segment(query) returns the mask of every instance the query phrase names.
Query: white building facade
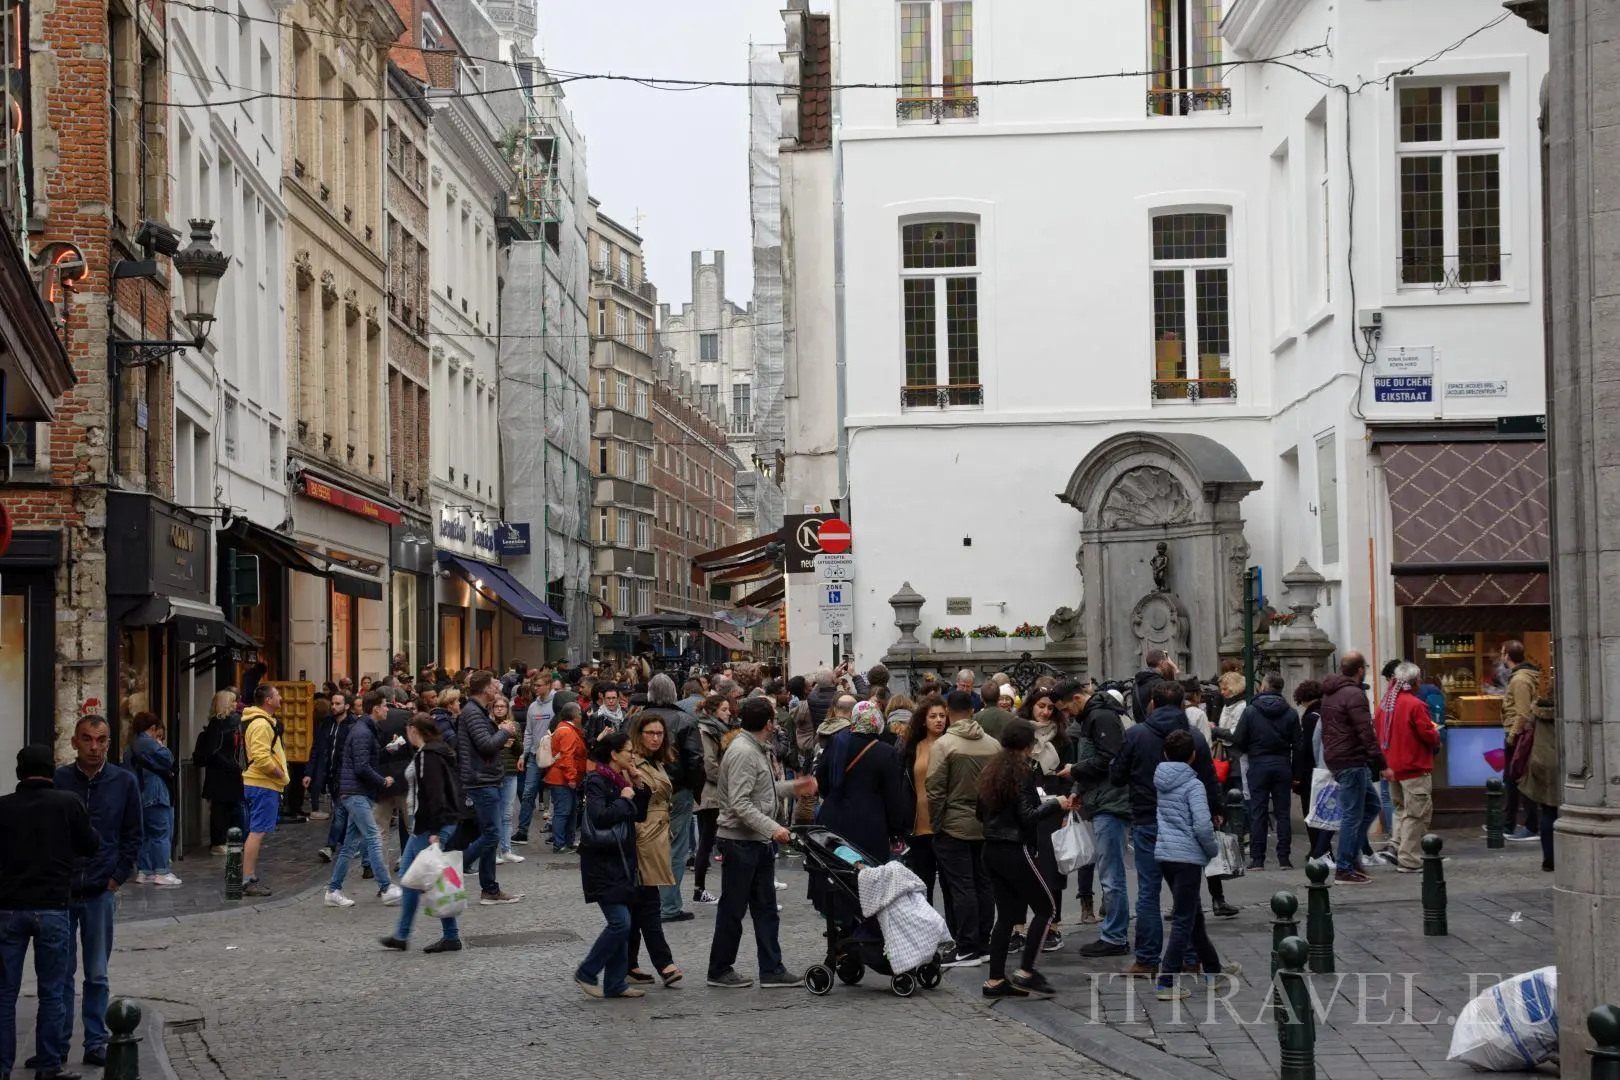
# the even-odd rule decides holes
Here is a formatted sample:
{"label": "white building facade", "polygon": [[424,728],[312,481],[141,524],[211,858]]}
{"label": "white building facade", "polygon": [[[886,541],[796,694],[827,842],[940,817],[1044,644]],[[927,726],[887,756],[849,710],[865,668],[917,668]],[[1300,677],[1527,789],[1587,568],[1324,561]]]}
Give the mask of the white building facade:
{"label": "white building facade", "polygon": [[[1084,580],[1076,553],[1090,522],[1070,503],[1084,463],[1123,453],[1138,433],[1204,436],[1211,461],[1228,451],[1257,486],[1238,499],[1246,540],[1223,549],[1218,573],[1235,582],[1246,565],[1262,567],[1267,597],[1283,608],[1282,575],[1304,559],[1327,579],[1317,620],[1336,644],[1381,658],[1444,650],[1423,627],[1434,605],[1516,607],[1526,633],[1545,620],[1545,488],[1528,492],[1541,442],[1510,419],[1541,411],[1540,180],[1533,155],[1536,93],[1547,63],[1545,40],[1511,19],[1412,69],[1500,11],[1486,0],[1327,6],[1296,0],[1241,0],[1221,6],[1204,0],[1129,0],[1110,20],[1073,5],[985,0],[900,0],[885,5],[834,3],[832,83],[909,83],[916,90],[842,95],[833,156],[841,158],[848,511],[856,539],[855,660],[870,664],[896,641],[889,598],[906,580],[924,597],[919,638],[940,627],[1046,625],[1062,608],[1094,610],[1107,581]],[[832,442],[823,404],[798,401],[813,380],[824,398],[837,344],[807,322],[831,299],[829,253],[788,253],[788,460],[818,458]],[[1452,511],[1486,529],[1517,515],[1527,523],[1477,550],[1432,559],[1411,542],[1424,513],[1408,500],[1454,466],[1479,489]],[[784,215],[794,213],[793,184],[828,182],[799,151],[784,157]],[[994,81],[1146,69],[1162,74],[1013,86]],[[802,488],[789,470],[789,511],[847,493]],[[1144,523],[1172,527],[1179,519],[1139,491]],[[1210,66],[1299,51],[1287,61],[1315,78],[1278,65]],[[1187,595],[1207,586],[1187,565],[1171,572]],[[1200,675],[1214,675],[1214,642],[1193,649]],[[789,52],[805,40],[789,10]],[[795,636],[811,617],[801,607],[790,617]]]}
{"label": "white building facade", "polygon": [[430,485],[435,547],[463,560],[436,577],[438,657],[453,670],[465,665],[495,670],[501,662],[498,599],[478,587],[481,564],[498,564],[496,529],[502,513],[497,371],[501,249],[494,213],[497,198],[510,190],[516,179],[495,146],[500,126],[481,97],[465,95],[480,89],[473,65],[459,59],[457,92],[428,91],[434,112],[429,149],[429,229],[434,256],[430,261],[431,297],[429,314],[432,475]]}

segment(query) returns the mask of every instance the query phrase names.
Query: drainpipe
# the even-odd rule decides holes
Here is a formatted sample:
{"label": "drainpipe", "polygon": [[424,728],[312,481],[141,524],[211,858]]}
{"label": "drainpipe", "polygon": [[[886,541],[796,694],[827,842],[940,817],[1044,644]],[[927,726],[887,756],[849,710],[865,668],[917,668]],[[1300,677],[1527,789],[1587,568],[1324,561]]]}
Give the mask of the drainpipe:
{"label": "drainpipe", "polygon": [[[838,490],[839,511],[847,513],[843,503],[849,498],[849,469],[848,462],[849,438],[846,426],[847,406],[847,324],[845,290],[845,229],[843,147],[841,137],[841,91],[835,88],[832,92],[832,108],[833,200],[835,335],[835,359]],[[835,87],[840,84],[841,50],[836,39],[832,44],[833,70],[832,81]],[[834,26],[839,26],[837,10],[840,5],[835,5]]]}

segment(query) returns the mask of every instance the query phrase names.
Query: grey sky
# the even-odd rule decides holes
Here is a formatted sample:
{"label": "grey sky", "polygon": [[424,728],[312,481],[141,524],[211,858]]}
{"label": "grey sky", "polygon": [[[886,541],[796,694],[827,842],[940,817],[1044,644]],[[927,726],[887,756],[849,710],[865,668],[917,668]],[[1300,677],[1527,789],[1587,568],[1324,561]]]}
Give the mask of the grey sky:
{"label": "grey sky", "polygon": [[[751,237],[747,169],[748,91],[739,87],[678,92],[650,89],[634,83],[584,82],[569,85],[566,97],[587,142],[590,194],[600,200],[602,212],[640,233],[646,246],[649,276],[658,287],[660,298],[676,309],[690,297],[690,251],[724,249],[727,253],[727,293],[740,304],[751,298]],[[781,0],[703,0],[691,5],[665,0],[539,0],[538,52],[549,66],[570,71],[692,78],[745,79],[749,44],[782,41]]]}

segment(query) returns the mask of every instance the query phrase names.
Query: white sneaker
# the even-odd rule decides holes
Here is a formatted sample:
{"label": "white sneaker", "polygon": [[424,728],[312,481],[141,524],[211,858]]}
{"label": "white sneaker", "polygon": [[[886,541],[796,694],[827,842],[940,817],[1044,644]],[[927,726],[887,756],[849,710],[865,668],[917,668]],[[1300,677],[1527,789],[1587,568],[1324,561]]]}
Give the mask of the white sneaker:
{"label": "white sneaker", "polygon": [[226,845],[217,845],[210,848],[210,854],[217,856],[225,855],[228,854]]}
{"label": "white sneaker", "polygon": [[142,871],[137,874],[135,881],[136,885],[142,885],[151,884],[154,878],[152,874]]}
{"label": "white sneaker", "polygon": [[525,857],[516,854],[512,852],[498,854],[496,860],[497,864],[510,864],[525,862]]}
{"label": "white sneaker", "polygon": [[183,880],[169,871],[164,873],[152,876],[151,881],[152,884],[163,887],[169,887],[180,886]]}
{"label": "white sneaker", "polygon": [[382,903],[386,906],[397,906],[402,899],[403,891],[398,884],[390,884],[380,895]]}
{"label": "white sneaker", "polygon": [[324,906],[336,908],[347,908],[355,906],[355,901],[347,897],[338,890],[328,890],[324,897]]}
{"label": "white sneaker", "polygon": [[788,884],[780,880],[776,880],[774,883],[776,891],[784,891],[788,889]]}

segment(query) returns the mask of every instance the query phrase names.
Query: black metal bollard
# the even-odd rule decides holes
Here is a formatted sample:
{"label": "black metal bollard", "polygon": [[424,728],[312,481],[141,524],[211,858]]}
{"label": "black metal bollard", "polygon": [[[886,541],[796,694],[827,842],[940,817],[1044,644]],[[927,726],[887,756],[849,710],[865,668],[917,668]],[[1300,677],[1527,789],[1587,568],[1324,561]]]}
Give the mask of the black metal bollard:
{"label": "black metal bollard", "polygon": [[227,900],[240,900],[243,895],[243,836],[240,828],[232,827],[227,832],[225,875],[225,896]]}
{"label": "black metal bollard", "polygon": [[1596,1045],[1588,1051],[1592,1061],[1590,1075],[1592,1080],[1620,1080],[1620,1008],[1613,1004],[1604,1004],[1595,1008],[1588,1014],[1587,1023],[1588,1031]]}
{"label": "black metal bollard", "polygon": [[[1250,826],[1247,802],[1243,796],[1241,788],[1234,788],[1227,791],[1225,798],[1225,820],[1223,826],[1223,831],[1240,837],[1247,841],[1250,834]],[[1233,767],[1237,767],[1238,763],[1234,760]],[[1244,852],[1245,861],[1248,855]]]}
{"label": "black metal bollard", "polygon": [[1485,783],[1486,829],[1486,845],[1488,849],[1500,849],[1506,847],[1503,828],[1503,809],[1504,785],[1500,778],[1493,777]]}
{"label": "black metal bollard", "polygon": [[105,1019],[111,1034],[106,1050],[107,1061],[103,1080],[140,1080],[139,1049],[140,1038],[134,1034],[141,1024],[142,1010],[135,1000],[127,998],[118,998],[109,1005]]}
{"label": "black metal bollard", "polygon": [[1315,1028],[1308,977],[1304,970],[1308,952],[1308,944],[1297,936],[1283,941],[1278,948],[1283,967],[1273,984],[1278,986],[1278,1033],[1281,1056],[1280,1080],[1315,1080]]}
{"label": "black metal bollard", "polygon": [[1432,833],[1422,837],[1423,868],[1422,898],[1425,936],[1447,936],[1447,895],[1442,855],[1443,839]]}
{"label": "black metal bollard", "polygon": [[1271,954],[1271,975],[1274,981],[1281,965],[1279,950],[1284,941],[1298,934],[1298,923],[1295,917],[1298,909],[1298,901],[1294,894],[1284,889],[1273,894],[1269,904],[1275,916],[1273,927],[1273,944]]}
{"label": "black metal bollard", "polygon": [[1335,973],[1334,948],[1334,930],[1328,879],[1330,868],[1324,860],[1307,862],[1305,871],[1310,883],[1307,887],[1307,916],[1306,921],[1310,971],[1319,974]]}

